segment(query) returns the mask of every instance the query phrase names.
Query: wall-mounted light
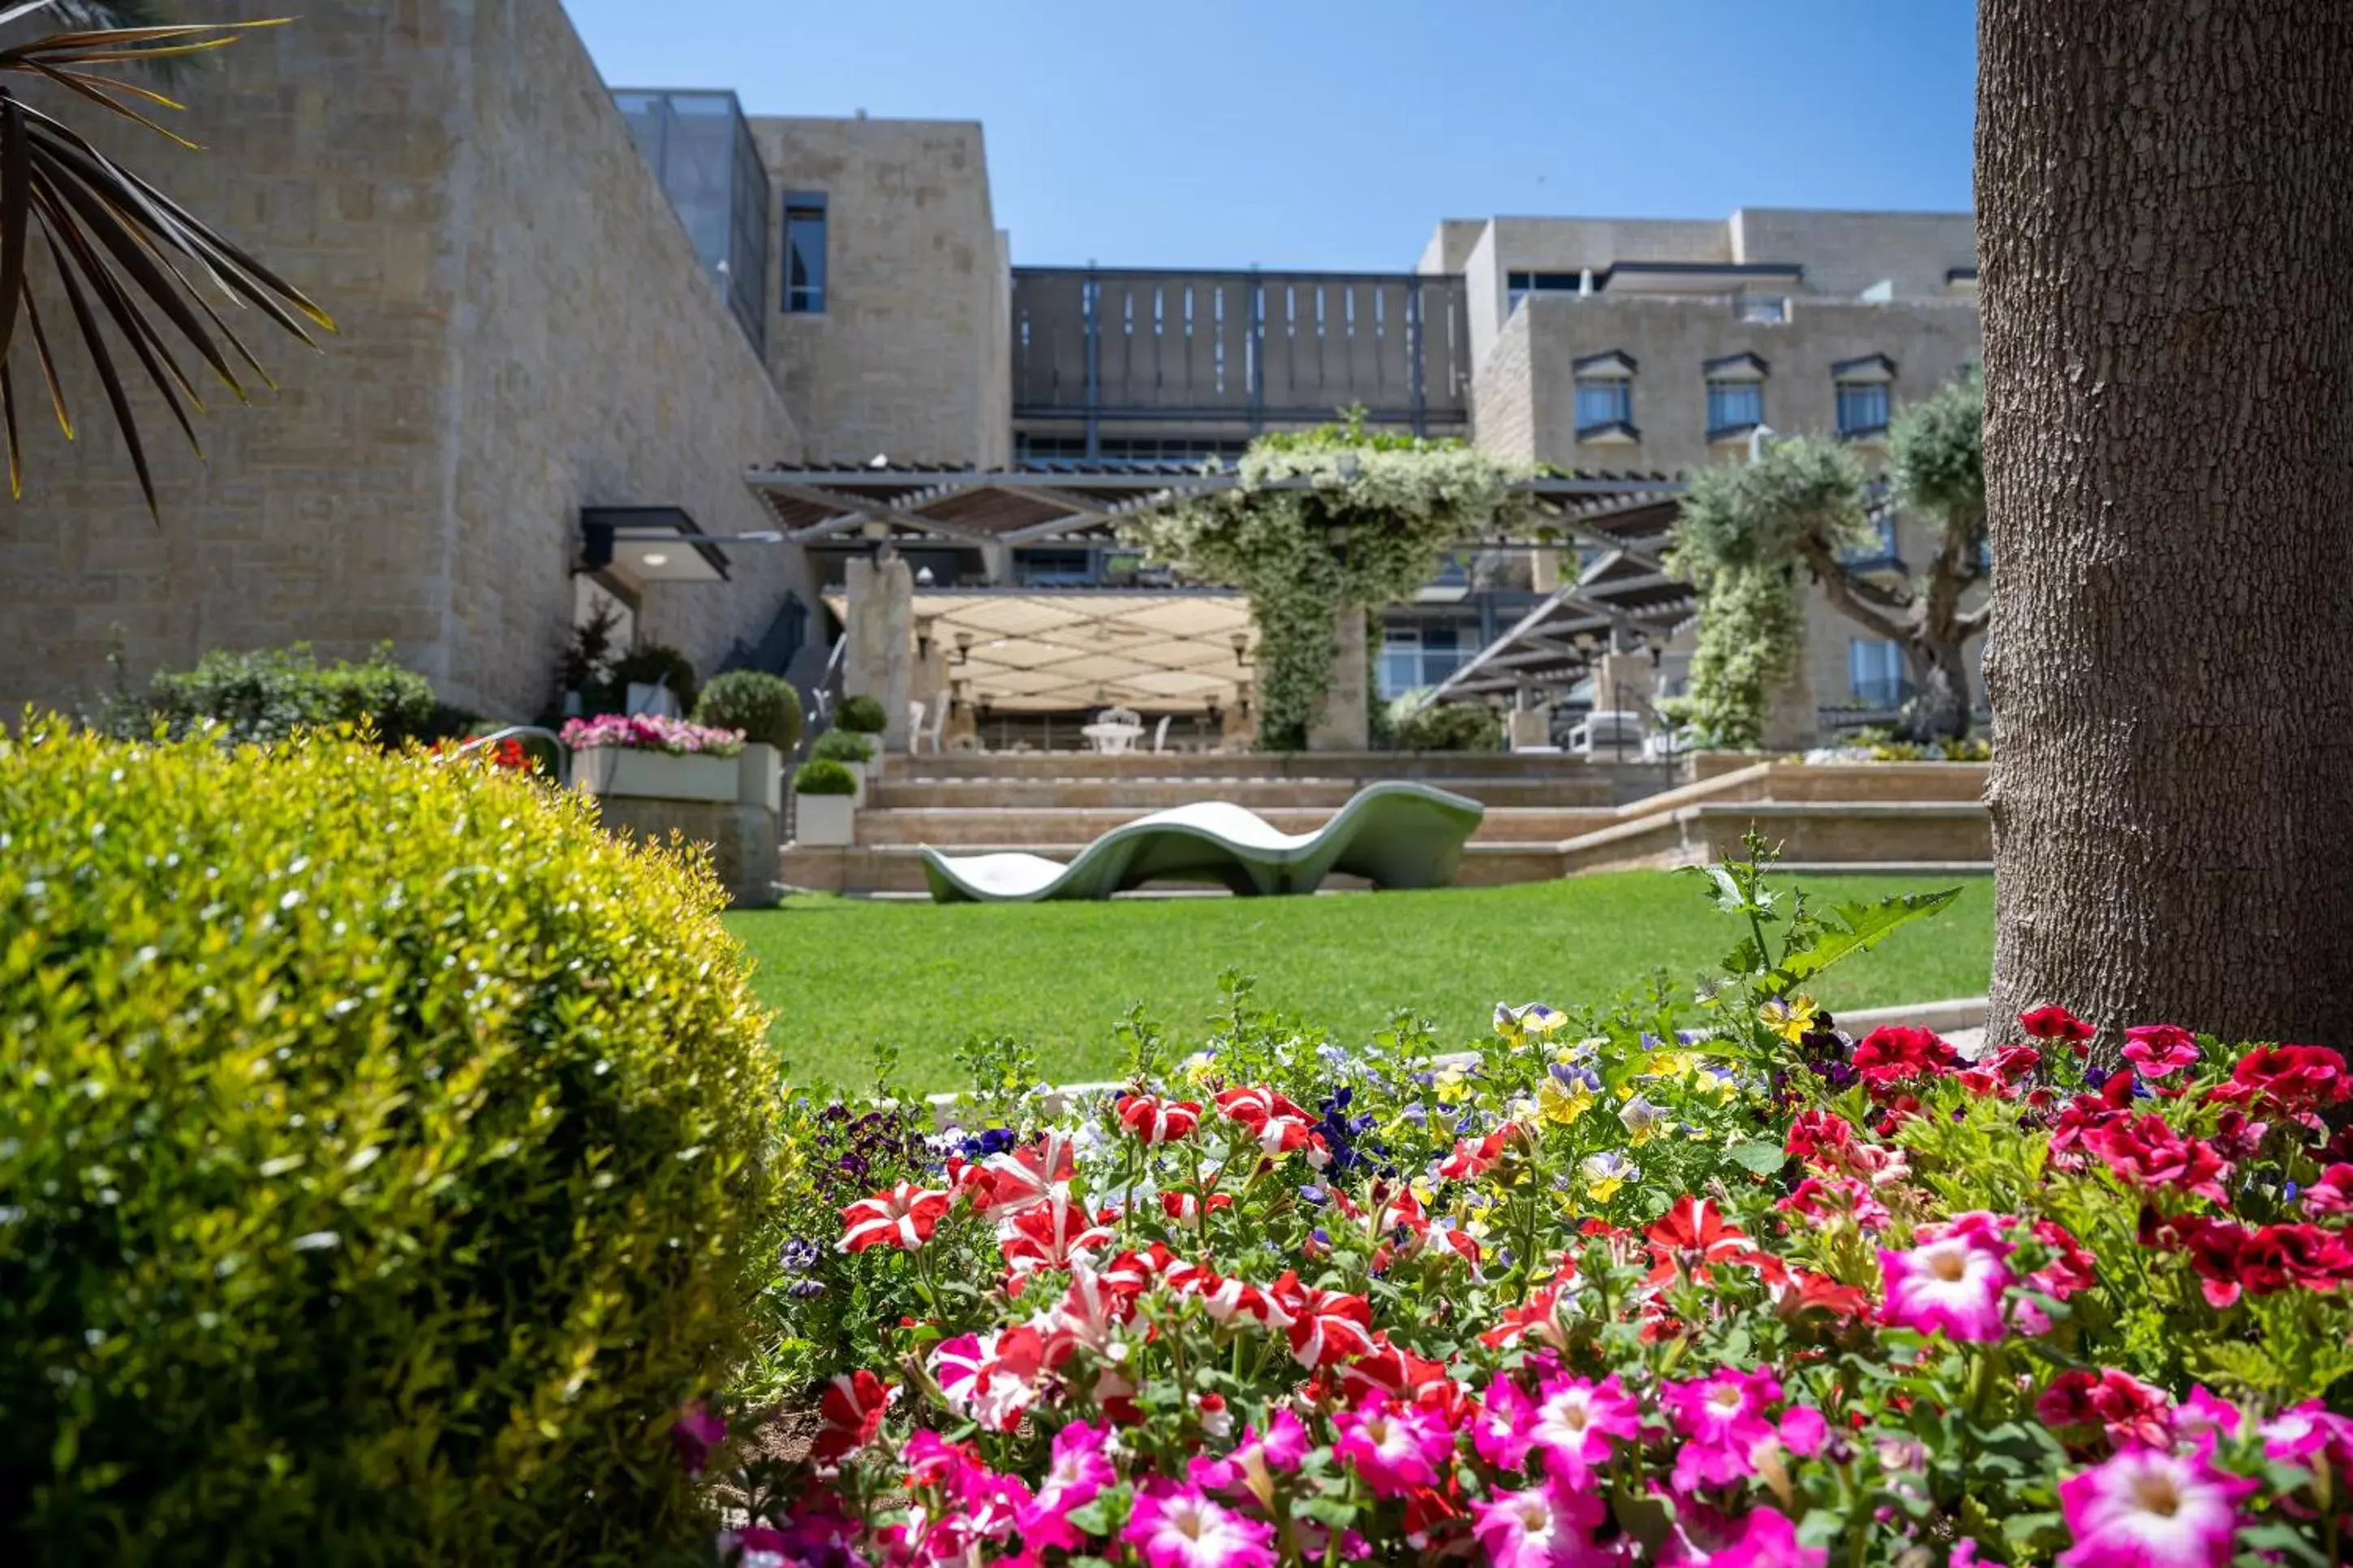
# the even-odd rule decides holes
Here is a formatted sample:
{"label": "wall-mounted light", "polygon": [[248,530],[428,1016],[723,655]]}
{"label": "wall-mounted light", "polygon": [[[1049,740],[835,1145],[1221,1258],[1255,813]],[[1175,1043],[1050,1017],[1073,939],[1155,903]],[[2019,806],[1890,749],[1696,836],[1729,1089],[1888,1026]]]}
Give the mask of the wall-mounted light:
{"label": "wall-mounted light", "polygon": [[951,666],[962,666],[968,663],[970,651],[975,640],[972,632],[960,630],[955,635],[955,651],[950,659]]}
{"label": "wall-mounted light", "polygon": [[915,623],[915,634],[917,657],[919,660],[928,659],[931,652],[935,617],[924,616],[917,619]]}
{"label": "wall-mounted light", "polygon": [[1231,634],[1229,640],[1233,648],[1237,667],[1242,668],[1254,668],[1254,660],[1250,652],[1249,633],[1238,631]]}

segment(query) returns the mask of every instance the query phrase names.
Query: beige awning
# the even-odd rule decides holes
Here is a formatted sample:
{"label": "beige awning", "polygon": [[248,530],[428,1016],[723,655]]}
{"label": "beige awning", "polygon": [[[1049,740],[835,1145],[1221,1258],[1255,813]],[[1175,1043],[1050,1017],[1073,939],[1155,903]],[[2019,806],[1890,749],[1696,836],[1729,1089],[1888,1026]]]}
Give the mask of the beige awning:
{"label": "beige awning", "polygon": [[[1236,594],[1179,590],[1129,593],[1079,589],[1067,591],[977,590],[915,594],[912,606],[915,630],[945,653],[965,700],[1003,710],[1071,712],[1115,705],[1158,712],[1200,712],[1213,706],[1230,708],[1256,672],[1242,662],[1255,647],[1247,598]],[[835,593],[826,602],[838,619],[846,618],[846,599]]]}

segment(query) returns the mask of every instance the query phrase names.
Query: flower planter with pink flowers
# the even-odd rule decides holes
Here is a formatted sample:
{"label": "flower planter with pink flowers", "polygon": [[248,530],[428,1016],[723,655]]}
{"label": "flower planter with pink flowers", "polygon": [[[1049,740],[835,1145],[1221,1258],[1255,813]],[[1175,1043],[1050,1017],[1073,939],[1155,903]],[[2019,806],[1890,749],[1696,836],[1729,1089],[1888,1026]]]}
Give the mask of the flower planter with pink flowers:
{"label": "flower planter with pink flowers", "polygon": [[561,733],[573,756],[573,781],[576,788],[599,795],[660,798],[702,802],[735,802],[744,791],[743,739],[741,731],[715,730],[657,714],[613,715],[568,721]]}

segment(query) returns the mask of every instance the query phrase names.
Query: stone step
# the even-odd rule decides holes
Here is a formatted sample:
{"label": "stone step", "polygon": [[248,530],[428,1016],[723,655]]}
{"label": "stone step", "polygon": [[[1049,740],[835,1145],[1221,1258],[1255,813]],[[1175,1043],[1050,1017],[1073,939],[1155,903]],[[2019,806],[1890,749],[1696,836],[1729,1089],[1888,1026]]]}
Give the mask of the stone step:
{"label": "stone step", "polygon": [[1991,862],[1990,815],[1980,801],[1706,801],[1634,817],[1567,840],[1559,847],[1566,873],[1704,865],[1740,850],[1744,835],[1753,828],[1779,848],[1784,862],[1855,869],[1867,868],[1974,867]]}
{"label": "stone step", "polygon": [[[1080,846],[1145,813],[1124,807],[1031,810],[987,807],[862,809],[856,817],[857,842],[869,847],[928,845],[944,849],[962,849],[969,846],[1012,847]],[[1473,842],[1557,843],[1607,826],[1619,819],[1608,807],[1491,809],[1473,836]],[[1267,808],[1257,813],[1279,830],[1300,835],[1318,829],[1333,817],[1332,808]]]}
{"label": "stone step", "polygon": [[[802,889],[854,894],[909,894],[927,891],[920,853],[914,845],[887,845],[842,847],[786,847],[780,856],[779,877],[787,886]],[[1552,844],[1482,844],[1475,841],[1466,847],[1455,883],[1457,887],[1492,886],[1553,879],[1561,874],[1561,856]],[[1078,845],[998,845],[963,846],[957,852],[970,854],[1018,850],[1066,861],[1082,847]],[[1338,890],[1365,886],[1355,879],[1335,876],[1326,879],[1325,889]],[[1154,888],[1186,886],[1181,883],[1155,884]]]}
{"label": "stone step", "polygon": [[[927,753],[892,755],[887,774],[892,781],[1034,778],[1071,779],[1180,778],[1198,779],[1341,779],[1363,783],[1381,780],[1611,778],[1620,764],[1589,763],[1579,757],[1556,753],[1396,752],[1202,753],[972,752]],[[1668,780],[1666,766],[1627,763],[1623,769],[1646,776],[1656,789]]]}
{"label": "stone step", "polygon": [[[1364,787],[1361,783],[1342,779],[1005,779],[912,780],[889,775],[869,788],[868,805],[886,809],[997,808],[1048,811],[1083,808],[1120,808],[1137,814],[1205,801],[1222,801],[1257,811],[1276,808],[1337,810]],[[1552,779],[1429,779],[1421,781],[1496,807],[1602,807],[1611,804],[1607,780],[1573,775]]]}

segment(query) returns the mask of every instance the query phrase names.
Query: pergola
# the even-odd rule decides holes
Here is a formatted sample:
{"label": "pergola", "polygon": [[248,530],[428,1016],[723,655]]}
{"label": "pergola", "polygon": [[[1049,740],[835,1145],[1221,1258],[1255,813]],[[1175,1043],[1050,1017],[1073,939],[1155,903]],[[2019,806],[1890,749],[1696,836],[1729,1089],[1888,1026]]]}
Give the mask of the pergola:
{"label": "pergola", "polygon": [[[919,586],[913,617],[978,699],[1012,709],[1071,709],[1114,700],[1183,710],[1216,706],[1250,677],[1247,601],[1227,590],[1127,587],[1044,589],[1007,584],[935,592]],[[949,545],[981,549],[1003,576],[1012,547],[1051,542],[1111,542],[1121,522],[1173,502],[1235,487],[1240,477],[1229,465],[1049,462],[998,468],[896,464],[880,460],[860,466],[779,464],[752,469],[745,476],[790,543],[849,550]],[[1684,485],[1670,474],[1578,470],[1528,478],[1519,487],[1536,499],[1544,520],[1530,538],[1464,540],[1465,548],[1556,551],[1567,582],[1439,689],[1440,699],[1463,699],[1570,683],[1604,647],[1648,637],[1661,642],[1693,611],[1691,589],[1666,574],[1659,556]]]}

